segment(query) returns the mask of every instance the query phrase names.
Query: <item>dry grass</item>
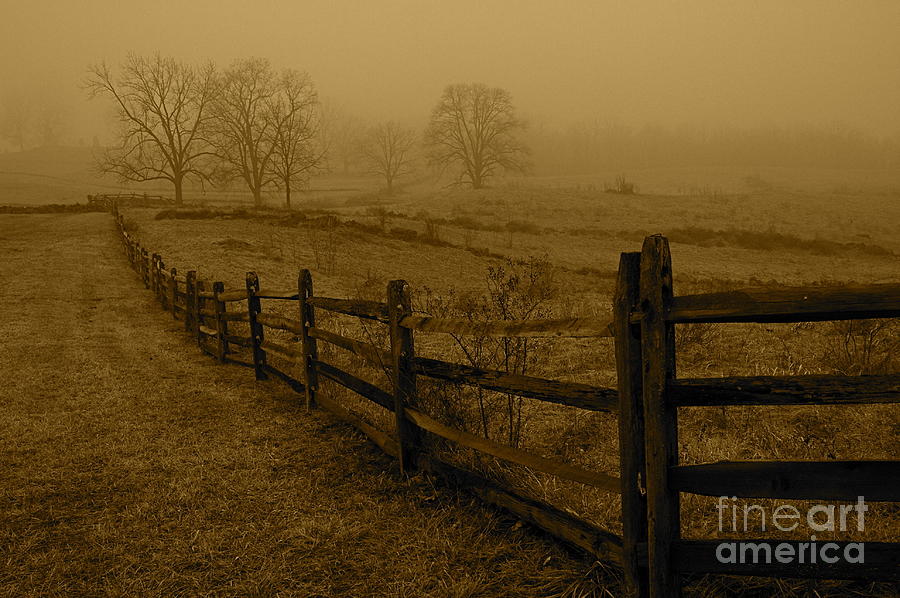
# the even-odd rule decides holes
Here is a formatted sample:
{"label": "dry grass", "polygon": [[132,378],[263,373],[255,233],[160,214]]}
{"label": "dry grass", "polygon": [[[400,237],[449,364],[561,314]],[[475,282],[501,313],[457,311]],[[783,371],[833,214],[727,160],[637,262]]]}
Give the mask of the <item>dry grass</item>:
{"label": "dry grass", "polygon": [[168,314],[161,312],[125,265],[109,215],[0,216],[0,277],[17,292],[0,296],[4,313],[16,315],[0,323],[0,366],[5,373],[0,423],[0,595],[19,596],[577,596],[618,594],[615,578],[499,514],[476,506],[463,494],[436,486],[424,475],[404,482],[393,464],[351,430],[321,413],[305,413],[282,384],[256,383],[244,368],[217,365],[199,352]]}
{"label": "dry grass", "polygon": [[[734,214],[749,213],[740,220],[756,232],[783,216],[790,233],[754,232],[759,237],[779,240],[779,253],[742,245],[708,248],[689,243],[673,245],[676,285],[683,292],[718,290],[773,280],[785,284],[805,284],[829,281],[899,281],[896,254],[864,251],[821,256],[819,234],[850,244],[862,242],[852,228],[840,226],[840,202],[823,195],[807,195],[799,207],[769,197],[755,205],[745,197],[722,200],[710,209],[708,198],[582,196],[569,190],[497,189],[410,197],[392,208],[392,221],[419,233],[405,242],[384,236],[373,212],[340,210],[343,219],[371,225],[367,231],[351,223],[337,229],[344,259],[330,271],[314,271],[318,294],[355,297],[365,285],[378,300],[388,278],[406,278],[416,288],[483,290],[485,266],[500,263],[494,256],[480,257],[466,248],[480,241],[453,235],[469,231],[492,243],[486,252],[521,257],[530,254],[548,254],[557,266],[563,297],[553,306],[558,314],[606,313],[618,251],[640,248],[639,221],[689,227],[700,218],[711,231],[735,226]],[[682,422],[683,458],[687,463],[722,459],[897,458],[899,418],[892,405],[853,408],[699,409],[686,411]],[[680,376],[763,375],[838,372],[836,362],[855,362],[872,342],[841,337],[842,331],[830,324],[679,327]],[[244,262],[279,283],[295,269],[316,264],[302,249],[291,260],[271,259],[272,251],[214,253],[204,241],[225,237],[250,246],[274,242],[255,221],[152,221],[152,212],[139,216],[148,243],[189,262],[212,265],[218,277],[236,285],[242,279]],[[527,401],[526,448],[604,471],[617,470],[615,419],[601,414],[572,415],[574,410]],[[548,501],[615,531],[618,505],[614,497],[480,460],[462,452],[456,458],[483,469],[534,496]],[[554,346],[554,359],[542,360],[537,375],[611,385],[615,383],[611,344],[567,340]],[[691,587],[698,595],[753,594],[805,595],[814,588],[823,595],[892,595],[890,586],[748,580],[709,581]],[[878,215],[895,208],[883,203],[854,211],[854,221],[867,231],[865,243],[898,251],[897,242]],[[704,498],[685,499],[685,537],[715,536],[715,510]],[[866,540],[896,540],[900,523],[893,507],[874,505]],[[514,210],[549,226],[542,231],[518,225],[493,232],[489,226]],[[897,365],[888,347],[896,335],[896,327],[882,332],[879,368],[895,372]],[[447,346],[423,336],[418,347],[430,356],[455,358]],[[364,378],[386,385],[383,373],[347,362],[340,364]],[[441,234],[451,247],[427,245],[427,226],[433,226],[440,214]],[[303,221],[282,230],[282,244],[305,235]],[[381,415],[344,393],[340,398],[378,422]],[[337,331],[369,341],[369,337],[352,324],[335,322]],[[576,224],[599,232],[586,234],[571,227]],[[803,221],[812,209],[817,221]]]}

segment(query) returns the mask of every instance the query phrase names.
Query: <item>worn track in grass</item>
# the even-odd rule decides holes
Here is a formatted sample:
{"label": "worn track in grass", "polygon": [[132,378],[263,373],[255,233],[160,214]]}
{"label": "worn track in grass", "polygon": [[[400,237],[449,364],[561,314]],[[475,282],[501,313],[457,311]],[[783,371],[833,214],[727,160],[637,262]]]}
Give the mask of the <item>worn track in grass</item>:
{"label": "worn track in grass", "polygon": [[0,595],[19,596],[270,596],[520,596],[618,592],[605,573],[451,490],[435,488],[427,478],[401,479],[393,462],[326,414],[303,412],[293,392],[276,383],[257,383],[245,368],[218,365],[200,352],[170,315],[161,310],[125,263],[110,216],[103,214],[0,215],[0,441]]}

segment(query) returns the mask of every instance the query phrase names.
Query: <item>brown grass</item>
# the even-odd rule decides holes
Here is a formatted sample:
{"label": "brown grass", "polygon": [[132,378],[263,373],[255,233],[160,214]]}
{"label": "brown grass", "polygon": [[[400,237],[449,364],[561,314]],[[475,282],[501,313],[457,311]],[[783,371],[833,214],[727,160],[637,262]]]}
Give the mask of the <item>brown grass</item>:
{"label": "brown grass", "polygon": [[17,292],[0,296],[3,312],[16,315],[0,323],[0,366],[5,373],[0,423],[0,594],[12,596],[540,596],[618,593],[614,576],[497,513],[477,507],[462,493],[436,486],[425,476],[402,480],[393,462],[327,415],[299,410],[296,396],[277,383],[255,383],[245,368],[218,365],[201,354],[170,316],[161,311],[125,265],[109,215],[90,215],[2,216],[0,278]]}

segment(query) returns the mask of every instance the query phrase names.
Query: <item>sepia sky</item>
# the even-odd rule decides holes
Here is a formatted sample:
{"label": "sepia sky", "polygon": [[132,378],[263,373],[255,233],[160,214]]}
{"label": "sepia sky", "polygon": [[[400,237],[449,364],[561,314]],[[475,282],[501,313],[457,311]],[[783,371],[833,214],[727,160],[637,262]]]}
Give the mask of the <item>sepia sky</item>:
{"label": "sepia sky", "polygon": [[559,126],[582,120],[664,125],[743,126],[796,124],[845,125],[880,135],[900,132],[900,4],[897,0],[835,1],[730,1],[638,2],[602,0],[568,0],[553,9],[547,0],[509,1],[237,1],[161,0],[137,2],[104,0],[0,2],[0,101],[12,94],[27,97],[34,103],[58,103],[70,119],[69,137],[105,136],[100,102],[88,103],[78,86],[89,63],[105,60],[116,65],[129,51],[141,54],[159,52],[192,61],[211,59],[222,67],[240,56],[269,57],[275,66],[308,70],[321,94],[364,118],[423,122],[444,86],[451,82],[479,81],[509,89],[522,112],[532,120]]}

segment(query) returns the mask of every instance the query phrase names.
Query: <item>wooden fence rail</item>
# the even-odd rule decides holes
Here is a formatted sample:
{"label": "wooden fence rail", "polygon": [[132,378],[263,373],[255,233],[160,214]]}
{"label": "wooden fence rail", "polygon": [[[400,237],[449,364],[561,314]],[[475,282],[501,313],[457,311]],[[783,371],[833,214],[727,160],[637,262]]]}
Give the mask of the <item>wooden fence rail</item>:
{"label": "wooden fence rail", "polygon": [[[722,563],[715,556],[720,540],[686,540],[681,537],[680,494],[759,498],[852,500],[861,495],[872,501],[900,501],[900,461],[778,461],[726,462],[683,465],[679,463],[678,417],[680,408],[733,405],[844,405],[900,402],[900,374],[876,376],[783,376],[677,379],[674,325],[710,322],[790,322],[900,316],[900,285],[766,289],[677,296],[673,292],[671,260],[667,240],[659,235],[646,238],[641,252],[622,253],[610,318],[472,322],[413,314],[408,284],[392,280],[383,302],[314,296],[311,271],[299,271],[297,289],[265,289],[254,272],[248,272],[244,289],[225,289],[222,282],[201,279],[194,270],[182,276],[128,233],[115,203],[113,207],[126,257],[158,301],[195,336],[201,349],[220,360],[252,367],[258,380],[276,377],[304,396],[307,407],[321,406],[358,428],[387,453],[399,459],[402,472],[424,469],[464,485],[483,499],[509,511],[569,543],[620,566],[630,595],[658,598],[680,595],[681,575],[703,573],[867,579],[899,579],[900,543],[866,543],[866,564],[736,566]],[[418,403],[417,376],[593,411],[609,412],[618,418],[619,472],[612,475],[553,460],[446,425],[424,412]],[[484,369],[415,355],[415,333],[516,337],[615,338],[616,389]],[[622,535],[603,530],[547,504],[520,495],[423,449],[426,434],[544,473],[621,495]],[[315,323],[318,309],[388,325],[390,350],[324,329]],[[393,415],[393,430],[382,430],[320,391],[320,378],[334,382]],[[338,347],[388,375],[392,386],[387,390],[320,359],[318,341]],[[264,311],[263,300],[297,301],[297,319]],[[298,367],[302,380],[268,362],[270,355]],[[247,323],[249,337],[230,332],[230,322]],[[231,348],[249,349],[253,360],[244,362]],[[267,337],[266,330],[288,332],[289,338]],[[746,540],[774,549],[775,540]]]}

